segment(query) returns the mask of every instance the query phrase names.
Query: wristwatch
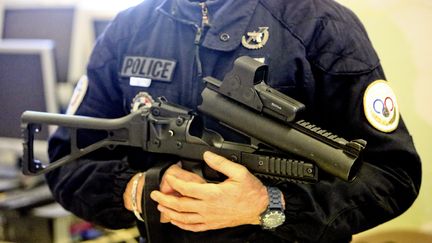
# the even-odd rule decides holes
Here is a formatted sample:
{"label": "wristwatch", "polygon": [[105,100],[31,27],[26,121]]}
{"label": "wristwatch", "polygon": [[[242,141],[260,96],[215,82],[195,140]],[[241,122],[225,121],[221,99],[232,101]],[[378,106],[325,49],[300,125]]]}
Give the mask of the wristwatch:
{"label": "wristwatch", "polygon": [[267,187],[268,194],[269,200],[269,204],[266,210],[261,214],[260,219],[262,228],[268,230],[272,230],[283,224],[285,220],[284,208],[283,207],[281,199],[282,195],[281,191],[276,187]]}

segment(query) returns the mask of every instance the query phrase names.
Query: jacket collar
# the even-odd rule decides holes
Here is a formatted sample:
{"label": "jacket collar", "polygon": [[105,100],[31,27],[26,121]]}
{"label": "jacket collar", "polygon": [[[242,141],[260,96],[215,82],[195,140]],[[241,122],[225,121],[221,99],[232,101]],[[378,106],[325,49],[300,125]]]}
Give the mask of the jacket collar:
{"label": "jacket collar", "polygon": [[[241,38],[245,33],[259,0],[237,1],[239,0],[207,0],[206,2],[210,18],[210,27],[202,42],[202,46],[210,49],[222,51],[231,51],[237,48],[241,43]],[[195,26],[197,28],[201,26],[202,17],[201,8],[198,1],[182,0],[166,0],[156,9],[176,21]],[[225,37],[229,36],[228,40],[220,37],[223,35]]]}

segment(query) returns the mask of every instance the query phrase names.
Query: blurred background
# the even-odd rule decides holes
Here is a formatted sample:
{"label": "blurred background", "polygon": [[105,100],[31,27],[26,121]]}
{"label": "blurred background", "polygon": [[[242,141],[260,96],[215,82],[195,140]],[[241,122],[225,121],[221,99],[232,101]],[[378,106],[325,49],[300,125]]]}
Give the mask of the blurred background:
{"label": "blurred background", "polygon": [[[397,95],[402,115],[414,139],[415,144],[423,162],[423,181],[419,197],[411,208],[401,216],[391,221],[362,234],[362,236],[390,234],[394,242],[401,242],[401,235],[395,232],[407,232],[418,231],[432,234],[432,162],[432,152],[429,140],[432,135],[432,109],[427,106],[432,103],[432,84],[431,80],[432,74],[432,46],[429,44],[432,38],[432,1],[428,0],[337,0],[341,3],[353,10],[362,20],[377,51],[383,64],[386,75]],[[404,241],[408,242],[421,242],[419,241]],[[432,242],[431,239],[423,242]]]}
{"label": "blurred background", "polygon": [[[85,72],[85,67],[95,40],[114,16],[123,9],[138,4],[140,0],[0,0],[0,104],[0,189],[0,241],[23,242],[135,242],[136,230],[109,231],[75,218],[56,204],[52,204],[52,199],[41,177],[31,178],[24,177],[16,170],[22,151],[22,142],[19,124],[19,116],[23,110],[36,110],[54,112],[62,112],[66,106],[76,83]],[[383,64],[387,77],[397,96],[402,115],[413,137],[418,151],[423,161],[423,182],[419,197],[412,207],[400,217],[354,237],[354,242],[431,242],[432,226],[432,176],[432,153],[428,138],[432,138],[432,108],[427,104],[432,104],[432,66],[432,46],[429,44],[432,38],[432,0],[336,0],[355,12],[364,24]],[[47,158],[45,152],[47,132],[40,134],[35,145],[35,155],[41,159]],[[22,234],[24,226],[28,233]],[[31,85],[27,80],[35,80]]]}

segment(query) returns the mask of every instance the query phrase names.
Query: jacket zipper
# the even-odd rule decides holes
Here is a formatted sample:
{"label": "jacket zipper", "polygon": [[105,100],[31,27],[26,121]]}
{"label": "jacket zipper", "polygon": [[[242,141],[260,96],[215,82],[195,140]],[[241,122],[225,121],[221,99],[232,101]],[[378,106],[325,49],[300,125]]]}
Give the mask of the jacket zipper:
{"label": "jacket zipper", "polygon": [[[209,21],[208,8],[206,3],[204,2],[198,4],[201,6],[201,12],[202,16],[201,21],[201,25],[196,25],[197,30],[194,41],[195,47],[195,54],[196,72],[196,77],[198,80],[202,78],[203,74],[202,63],[200,57],[200,45],[203,33],[204,33],[205,29],[209,27],[210,26]],[[196,85],[192,85],[192,99],[191,101],[195,106],[197,102],[197,95],[196,93],[199,85],[195,84]]]}
{"label": "jacket zipper", "polygon": [[[197,98],[201,95],[196,93],[200,85],[199,83],[198,86],[195,82],[201,81],[203,74],[202,67],[199,50],[202,36],[205,28],[210,26],[210,24],[208,12],[208,8],[206,3],[199,3],[201,9],[202,19],[200,25],[195,22],[186,20],[173,16],[169,13],[161,9],[160,8],[161,13],[171,18],[184,24],[193,26],[196,30],[194,41],[195,48],[194,53],[192,58],[194,59],[193,66],[194,64],[193,70],[196,70],[192,76],[193,80],[191,81],[192,85],[187,85],[183,87],[181,93],[184,94],[188,94],[190,95],[182,95],[183,105],[192,105],[191,107],[196,106],[198,102]],[[192,91],[192,95],[191,95],[190,91]]]}
{"label": "jacket zipper", "polygon": [[201,2],[203,3],[200,3],[202,15],[202,18],[201,27],[204,28],[208,26],[209,26],[209,22],[208,9],[207,4],[205,2]]}
{"label": "jacket zipper", "polygon": [[197,73],[198,77],[202,77],[202,66],[199,53],[200,44],[202,37],[203,31],[204,33],[205,28],[209,26],[209,20],[207,3],[203,2],[198,4],[201,6],[202,19],[201,20],[201,26],[197,26],[197,31],[195,37],[195,42],[194,42],[196,46],[195,49],[195,60],[197,64]]}

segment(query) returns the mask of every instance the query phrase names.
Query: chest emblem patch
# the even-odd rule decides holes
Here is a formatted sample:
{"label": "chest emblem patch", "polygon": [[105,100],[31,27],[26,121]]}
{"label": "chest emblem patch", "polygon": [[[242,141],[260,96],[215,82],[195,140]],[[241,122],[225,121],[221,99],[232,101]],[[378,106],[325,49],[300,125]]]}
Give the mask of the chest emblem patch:
{"label": "chest emblem patch", "polygon": [[247,33],[247,37],[245,36],[242,37],[242,44],[245,48],[254,50],[259,49],[265,46],[269,38],[269,30],[268,32],[269,27],[259,27],[258,31],[249,32]]}
{"label": "chest emblem patch", "polygon": [[131,112],[133,112],[138,111],[141,107],[150,108],[154,102],[153,98],[152,97],[149,93],[145,92],[139,92],[133,99],[131,105]]}
{"label": "chest emblem patch", "polygon": [[377,80],[370,84],[367,88],[364,95],[363,102],[365,115],[370,124],[375,128],[380,131],[388,133],[394,131],[398,126],[399,121],[400,117],[398,104],[397,103],[396,96],[392,89],[385,80]]}

